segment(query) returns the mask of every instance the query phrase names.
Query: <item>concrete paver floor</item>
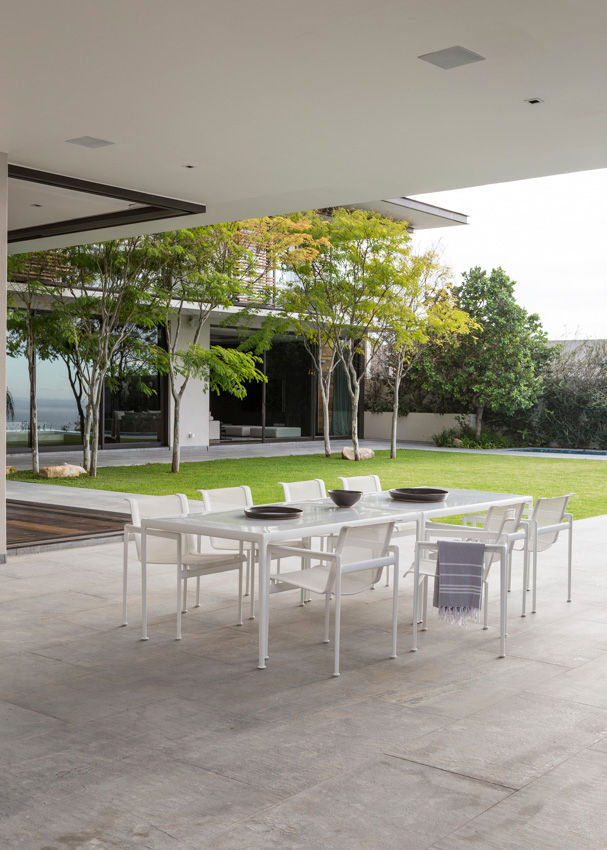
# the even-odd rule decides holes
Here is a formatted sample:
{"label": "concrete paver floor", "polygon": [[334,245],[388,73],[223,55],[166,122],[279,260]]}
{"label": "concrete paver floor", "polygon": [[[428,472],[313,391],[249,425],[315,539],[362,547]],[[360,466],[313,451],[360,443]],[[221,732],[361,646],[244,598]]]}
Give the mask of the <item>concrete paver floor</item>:
{"label": "concrete paver floor", "polygon": [[[154,567],[150,578],[151,640],[138,641],[138,570],[131,570],[129,627],[120,629],[121,549],[115,544],[13,557],[1,570],[0,671],[0,846],[9,850],[45,850],[257,848],[441,848],[605,848],[607,830],[607,572],[603,567],[607,517],[576,522],[574,603],[565,604],[565,540],[541,556],[538,614],[520,619],[521,562],[517,557],[510,604],[509,657],[497,659],[497,630],[448,626],[432,617],[417,654],[410,654],[412,584],[402,580],[399,659],[389,660],[391,591],[382,587],[344,602],[342,678],[330,679],[331,648],[322,644],[322,602],[299,608],[295,593],[271,597],[270,664],[266,671],[256,670],[256,622],[235,626],[235,576],[223,575],[203,581],[202,606],[185,616],[183,641],[173,641],[174,570]],[[497,625],[497,571],[493,577],[489,622]]]}

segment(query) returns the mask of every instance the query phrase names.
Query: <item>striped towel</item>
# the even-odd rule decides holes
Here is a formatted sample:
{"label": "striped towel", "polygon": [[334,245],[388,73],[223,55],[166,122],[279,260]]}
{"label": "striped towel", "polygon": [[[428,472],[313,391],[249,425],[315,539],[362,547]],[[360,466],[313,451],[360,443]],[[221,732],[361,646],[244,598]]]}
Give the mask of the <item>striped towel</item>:
{"label": "striped towel", "polygon": [[434,586],[433,606],[439,608],[439,618],[447,622],[463,625],[467,622],[478,622],[482,600],[482,586],[484,567],[485,543],[440,540],[438,544],[438,555]]}

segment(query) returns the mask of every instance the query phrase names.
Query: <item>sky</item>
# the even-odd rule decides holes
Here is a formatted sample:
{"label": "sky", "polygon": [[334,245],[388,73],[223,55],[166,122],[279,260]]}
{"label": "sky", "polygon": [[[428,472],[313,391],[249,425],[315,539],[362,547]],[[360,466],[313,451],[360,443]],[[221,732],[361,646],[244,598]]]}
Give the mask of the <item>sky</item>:
{"label": "sky", "polygon": [[500,265],[516,283],[517,301],[530,312],[537,312],[550,339],[607,338],[607,169],[605,169],[415,196],[420,200],[467,214],[469,223],[465,226],[417,231],[414,237],[417,250],[438,247],[443,262],[453,270],[456,281],[461,281],[461,273],[477,265],[489,270]]}

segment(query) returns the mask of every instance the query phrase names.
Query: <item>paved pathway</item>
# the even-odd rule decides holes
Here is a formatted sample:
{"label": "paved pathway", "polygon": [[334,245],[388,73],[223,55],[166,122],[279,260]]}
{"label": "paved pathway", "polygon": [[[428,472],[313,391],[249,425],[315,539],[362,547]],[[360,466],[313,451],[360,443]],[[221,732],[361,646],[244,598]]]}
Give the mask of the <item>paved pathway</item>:
{"label": "paved pathway", "polygon": [[[410,653],[412,592],[410,578],[401,581],[399,658],[390,661],[391,592],[384,588],[344,599],[341,678],[331,679],[331,648],[322,643],[323,605],[318,600],[300,609],[297,594],[272,595],[269,669],[256,670],[256,622],[236,627],[236,578],[230,573],[203,579],[202,607],[188,611],[182,642],[174,641],[174,567],[150,569],[150,641],[138,640],[139,581],[134,549],[129,601],[130,627],[120,629],[121,547],[117,544],[15,557],[0,569],[1,748],[0,843],[7,850],[118,848],[125,850],[284,850],[288,848],[340,850],[520,850],[605,850],[607,824],[607,572],[603,567],[607,516],[575,522],[574,602],[566,604],[566,539],[540,556],[538,614],[520,619],[521,555],[515,557],[508,657],[497,659],[498,571],[491,575],[490,631],[442,624],[432,611],[417,654]],[[404,542],[402,564],[411,562]]]}
{"label": "paved pathway", "polygon": [[[295,442],[239,443],[228,443],[207,447],[183,447],[181,454],[182,462],[196,462],[230,458],[265,457],[295,455],[322,454],[324,445],[321,440]],[[439,448],[427,443],[399,442],[397,448],[439,452],[488,455],[502,455],[556,459],[607,460],[607,455],[591,455],[522,451],[514,449],[481,450],[449,448]],[[171,458],[170,449],[166,447],[152,447],[148,448],[101,450],[98,456],[98,466],[144,465],[150,463],[169,463]],[[65,462],[82,464],[81,451],[69,451],[45,452],[41,454],[41,466]],[[31,468],[31,455],[27,453],[8,454],[7,463],[16,466],[20,471]],[[390,445],[388,440],[370,440],[361,440],[361,445],[375,450],[388,450]],[[341,452],[342,447],[351,445],[350,440],[332,440],[332,446],[336,452]]]}

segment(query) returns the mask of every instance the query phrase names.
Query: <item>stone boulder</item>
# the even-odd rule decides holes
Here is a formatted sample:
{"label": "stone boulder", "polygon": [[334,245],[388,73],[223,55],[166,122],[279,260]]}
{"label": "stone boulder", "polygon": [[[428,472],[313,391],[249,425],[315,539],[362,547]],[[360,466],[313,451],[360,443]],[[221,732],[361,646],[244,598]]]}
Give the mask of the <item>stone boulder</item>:
{"label": "stone boulder", "polygon": [[[371,459],[375,457],[375,452],[368,448],[360,448],[359,451],[360,456],[360,460],[367,460]],[[354,460],[354,450],[352,446],[347,446],[342,448],[342,458],[349,460]]]}
{"label": "stone boulder", "polygon": [[47,479],[56,478],[66,478],[77,477],[81,475],[86,474],[86,470],[82,467],[74,464],[64,463],[59,465],[47,467],[40,469],[40,476]]}

